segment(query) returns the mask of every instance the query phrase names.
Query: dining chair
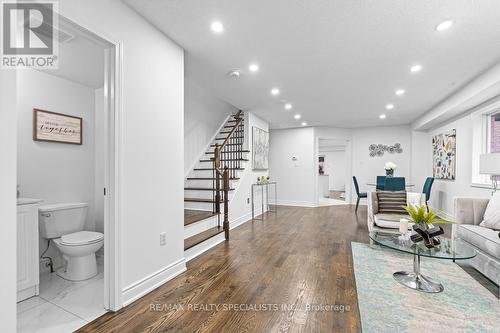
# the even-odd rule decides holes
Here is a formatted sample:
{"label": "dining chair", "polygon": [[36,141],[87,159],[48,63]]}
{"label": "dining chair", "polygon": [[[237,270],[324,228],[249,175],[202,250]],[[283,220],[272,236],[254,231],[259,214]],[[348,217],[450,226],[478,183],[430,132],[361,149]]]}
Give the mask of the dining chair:
{"label": "dining chair", "polygon": [[405,185],[406,187],[405,181],[405,177],[387,177],[385,181],[384,190],[387,191],[401,191],[405,190]]}
{"label": "dining chair", "polygon": [[355,211],[357,213],[358,208],[359,204],[361,198],[367,198],[367,193],[365,192],[360,192],[359,185],[356,177],[354,176],[352,176],[357,196],[357,199]]}
{"label": "dining chair", "polygon": [[429,210],[428,206],[428,202],[430,198],[432,186],[434,181],[434,178],[432,177],[427,177],[423,187],[422,193],[426,194],[425,195],[425,201],[427,208],[427,210]]}
{"label": "dining chair", "polygon": [[385,188],[385,181],[387,177],[385,176],[377,176],[376,179],[376,190],[382,190],[382,192]]}

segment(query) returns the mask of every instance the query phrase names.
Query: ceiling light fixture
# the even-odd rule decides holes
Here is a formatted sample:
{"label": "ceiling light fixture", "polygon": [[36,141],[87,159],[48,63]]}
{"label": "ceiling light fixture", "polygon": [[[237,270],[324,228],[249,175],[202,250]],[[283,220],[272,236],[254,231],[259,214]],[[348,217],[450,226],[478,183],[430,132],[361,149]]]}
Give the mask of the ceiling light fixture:
{"label": "ceiling light fixture", "polygon": [[286,110],[291,110],[292,108],[292,104],[290,103],[286,103],[285,106],[284,106]]}
{"label": "ceiling light fixture", "polygon": [[303,126],[307,126],[307,122],[302,122],[301,125]]}
{"label": "ceiling light fixture", "polygon": [[271,90],[271,94],[275,96],[279,94],[280,92],[279,88],[272,88]]}
{"label": "ceiling light fixture", "polygon": [[259,66],[256,64],[250,64],[249,66],[249,70],[252,72],[257,72],[259,70]]}
{"label": "ceiling light fixture", "polygon": [[378,117],[381,119],[386,119],[386,115],[384,114],[382,114]]}
{"label": "ceiling light fixture", "polygon": [[435,29],[437,31],[443,31],[447,30],[453,25],[453,21],[451,20],[447,20],[438,24]]}
{"label": "ceiling light fixture", "polygon": [[395,93],[397,96],[401,96],[405,94],[405,90],[403,89],[399,89],[395,91]]}
{"label": "ceiling light fixture", "polygon": [[301,115],[299,114],[295,114],[294,117],[296,119],[300,119],[301,117]]}
{"label": "ceiling light fixture", "polygon": [[211,30],[215,33],[222,33],[224,29],[224,27],[222,23],[218,21],[213,21],[211,25]]}
{"label": "ceiling light fixture", "polygon": [[414,73],[419,72],[422,68],[422,66],[420,65],[413,65],[410,69],[411,72]]}
{"label": "ceiling light fixture", "polygon": [[387,110],[391,110],[394,109],[394,104],[387,104],[386,107]]}

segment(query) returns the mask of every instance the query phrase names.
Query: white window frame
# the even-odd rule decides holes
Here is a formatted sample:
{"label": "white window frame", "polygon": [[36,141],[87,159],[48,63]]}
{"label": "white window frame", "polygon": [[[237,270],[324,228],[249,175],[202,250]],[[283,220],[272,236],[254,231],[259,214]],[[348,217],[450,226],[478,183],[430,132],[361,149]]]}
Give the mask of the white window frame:
{"label": "white window frame", "polygon": [[479,174],[479,159],[481,154],[489,153],[491,144],[491,116],[496,113],[500,113],[500,100],[496,98],[496,101],[488,103],[477,108],[478,110],[471,115],[473,128],[472,129],[472,180],[471,187],[488,188],[492,188],[490,176]]}

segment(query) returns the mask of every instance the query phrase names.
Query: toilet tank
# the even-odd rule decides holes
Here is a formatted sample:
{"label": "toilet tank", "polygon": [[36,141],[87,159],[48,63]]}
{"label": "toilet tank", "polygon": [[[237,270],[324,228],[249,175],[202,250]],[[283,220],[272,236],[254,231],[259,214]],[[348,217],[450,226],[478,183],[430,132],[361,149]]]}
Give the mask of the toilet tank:
{"label": "toilet tank", "polygon": [[87,214],[88,204],[80,202],[75,202],[71,203],[62,203],[43,205],[39,206],[39,230],[42,237],[46,239],[51,239],[60,237],[63,235],[72,233],[83,230],[85,223]]}

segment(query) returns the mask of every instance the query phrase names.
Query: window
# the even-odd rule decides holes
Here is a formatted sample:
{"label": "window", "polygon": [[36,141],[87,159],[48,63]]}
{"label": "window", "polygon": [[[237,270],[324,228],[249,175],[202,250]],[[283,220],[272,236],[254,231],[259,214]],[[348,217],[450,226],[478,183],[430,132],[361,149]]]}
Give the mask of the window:
{"label": "window", "polygon": [[491,186],[491,180],[489,175],[483,175],[479,173],[479,158],[481,154],[490,153],[500,153],[500,102],[496,101],[472,114],[473,137],[472,148],[472,186],[487,187]]}
{"label": "window", "polygon": [[489,141],[488,148],[487,152],[492,153],[496,153],[500,152],[500,112],[499,112],[492,114],[489,118]]}

